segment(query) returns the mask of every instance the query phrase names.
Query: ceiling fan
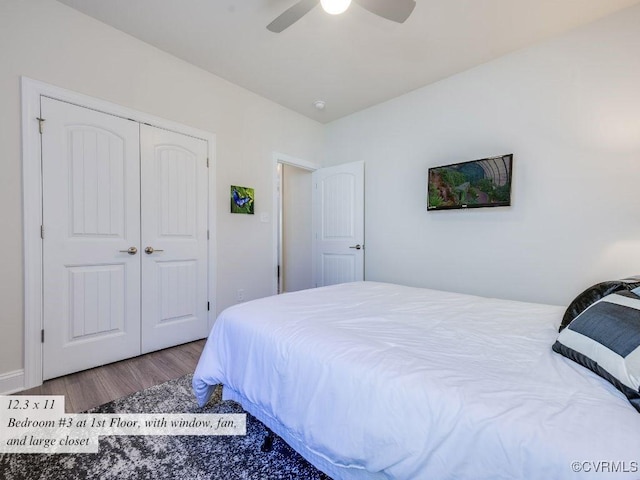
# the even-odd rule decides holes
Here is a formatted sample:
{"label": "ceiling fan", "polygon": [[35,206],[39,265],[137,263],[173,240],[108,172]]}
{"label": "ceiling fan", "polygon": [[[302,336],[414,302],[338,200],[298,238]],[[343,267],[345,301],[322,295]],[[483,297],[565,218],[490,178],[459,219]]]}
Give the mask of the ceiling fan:
{"label": "ceiling fan", "polygon": [[[352,0],[301,0],[285,11],[268,25],[267,29],[275,33],[279,33],[286,29],[301,18],[313,8],[320,3],[326,12],[332,14],[338,14],[343,13],[349,6]],[[412,12],[416,4],[415,0],[354,0],[352,1],[365,9],[379,16],[398,23],[403,23],[409,16]]]}

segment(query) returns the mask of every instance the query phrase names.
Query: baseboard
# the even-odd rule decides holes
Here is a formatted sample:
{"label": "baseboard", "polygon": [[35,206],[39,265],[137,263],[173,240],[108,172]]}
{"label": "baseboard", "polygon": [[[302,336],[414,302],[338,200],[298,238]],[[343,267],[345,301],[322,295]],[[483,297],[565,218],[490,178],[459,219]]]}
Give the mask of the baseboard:
{"label": "baseboard", "polygon": [[24,390],[24,370],[16,370],[18,371],[8,372],[0,375],[0,395],[6,395],[18,392]]}

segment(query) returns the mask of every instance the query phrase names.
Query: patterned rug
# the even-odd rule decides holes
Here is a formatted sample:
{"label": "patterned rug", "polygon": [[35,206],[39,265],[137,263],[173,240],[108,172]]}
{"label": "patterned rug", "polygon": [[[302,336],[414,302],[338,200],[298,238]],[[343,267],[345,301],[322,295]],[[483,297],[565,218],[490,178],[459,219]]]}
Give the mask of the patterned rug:
{"label": "patterned rug", "polygon": [[[0,478],[13,480],[102,479],[171,479],[191,480],[202,479],[288,479],[331,480],[316,469],[288,446],[283,440],[275,436],[272,451],[262,452],[261,447],[267,434],[266,426],[247,413],[247,435],[227,437],[209,436],[118,436],[100,437],[99,454],[0,454]],[[93,409],[90,413],[243,413],[242,408],[235,402],[221,400],[221,389],[217,389],[210,402],[203,408],[198,407],[191,389],[191,374],[144,390]]]}

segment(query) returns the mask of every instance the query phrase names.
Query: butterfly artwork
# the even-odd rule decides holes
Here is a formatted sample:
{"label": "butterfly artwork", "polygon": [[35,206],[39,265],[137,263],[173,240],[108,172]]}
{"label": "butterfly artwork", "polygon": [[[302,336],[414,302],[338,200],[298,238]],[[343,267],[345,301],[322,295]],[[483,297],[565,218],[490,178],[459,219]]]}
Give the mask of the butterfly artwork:
{"label": "butterfly artwork", "polygon": [[235,186],[231,185],[231,213],[254,214],[254,188]]}

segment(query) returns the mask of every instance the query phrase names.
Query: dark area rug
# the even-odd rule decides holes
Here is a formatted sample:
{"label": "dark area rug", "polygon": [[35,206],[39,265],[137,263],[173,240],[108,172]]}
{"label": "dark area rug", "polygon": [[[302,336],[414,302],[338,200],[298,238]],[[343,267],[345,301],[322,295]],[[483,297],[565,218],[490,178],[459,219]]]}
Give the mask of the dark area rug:
{"label": "dark area rug", "polygon": [[[267,428],[254,417],[247,413],[247,435],[227,437],[217,436],[116,436],[100,437],[98,454],[0,454],[0,478],[13,480],[96,479],[176,479],[185,480],[208,479],[290,479],[331,480],[293,450],[276,435],[270,452],[262,452],[261,447],[267,434]],[[236,402],[221,401],[221,388],[217,389],[211,400],[205,407],[199,408],[191,389],[191,374],[177,379],[155,386],[93,409],[90,413],[245,413]]]}

